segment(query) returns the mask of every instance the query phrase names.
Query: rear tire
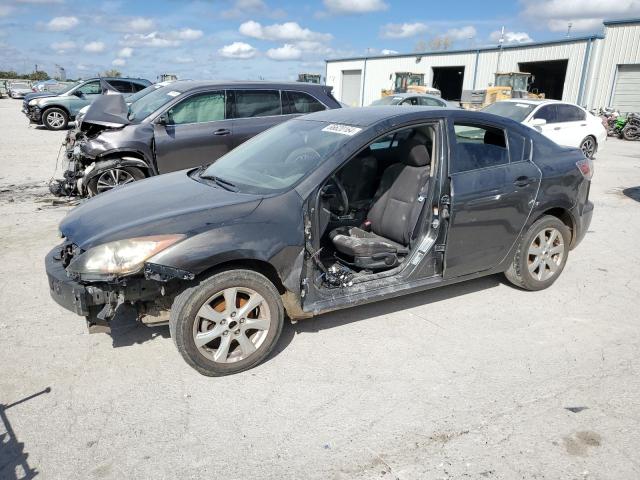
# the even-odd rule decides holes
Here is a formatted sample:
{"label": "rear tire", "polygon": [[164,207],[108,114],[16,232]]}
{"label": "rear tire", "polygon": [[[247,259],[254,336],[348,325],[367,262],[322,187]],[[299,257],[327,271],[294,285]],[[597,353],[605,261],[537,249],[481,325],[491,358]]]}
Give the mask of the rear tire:
{"label": "rear tire", "polygon": [[566,263],[570,247],[571,235],[570,229],[556,217],[547,215],[542,217],[533,224],[522,237],[517,247],[512,263],[505,272],[506,278],[515,285],[521,288],[533,291],[545,289],[554,283],[562,272]]}
{"label": "rear tire", "polygon": [[640,140],[640,128],[635,126],[627,126],[629,127],[625,127],[622,131],[622,135],[625,140],[631,141],[635,141]]}
{"label": "rear tire", "polygon": [[42,115],[42,122],[45,127],[50,130],[56,131],[66,129],[68,126],[68,120],[69,122],[68,114],[62,109],[56,107],[52,107],[45,110]]}
{"label": "rear tire", "polygon": [[592,136],[588,136],[584,139],[583,139],[580,145],[580,149],[581,149],[586,158],[593,159],[597,150],[597,146],[595,138]]}
{"label": "rear tire", "polygon": [[145,178],[143,171],[136,167],[126,166],[119,166],[105,170],[92,178],[87,184],[87,191],[89,196],[94,196],[119,186],[134,182]]}
{"label": "rear tire", "polygon": [[238,373],[258,365],[271,353],[280,336],[284,321],[284,310],[280,295],[271,281],[255,271],[238,269],[225,271],[212,275],[180,293],[174,300],[169,323],[171,335],[178,350],[186,362],[201,374],[207,376],[220,376]]}

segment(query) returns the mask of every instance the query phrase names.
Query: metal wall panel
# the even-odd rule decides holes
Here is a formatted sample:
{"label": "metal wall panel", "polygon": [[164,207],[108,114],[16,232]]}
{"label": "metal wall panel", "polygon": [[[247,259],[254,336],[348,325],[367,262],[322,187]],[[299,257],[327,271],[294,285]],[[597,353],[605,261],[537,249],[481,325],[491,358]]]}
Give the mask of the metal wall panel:
{"label": "metal wall panel", "polygon": [[632,112],[640,112],[640,64],[635,65],[619,65],[614,90],[612,101],[612,106],[621,112],[625,113]]}

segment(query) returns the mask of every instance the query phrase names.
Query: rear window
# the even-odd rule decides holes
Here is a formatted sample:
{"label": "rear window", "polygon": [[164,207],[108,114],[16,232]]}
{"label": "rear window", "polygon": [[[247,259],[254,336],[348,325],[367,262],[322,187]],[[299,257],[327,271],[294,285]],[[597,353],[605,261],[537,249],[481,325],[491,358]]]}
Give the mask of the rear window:
{"label": "rear window", "polygon": [[268,116],[281,115],[282,113],[280,96],[280,92],[276,90],[236,90],[230,93],[235,97],[234,108],[234,118],[246,118]]}
{"label": "rear window", "polygon": [[584,121],[586,116],[584,111],[576,106],[572,105],[564,104],[558,104],[557,107],[557,112],[558,122]]}
{"label": "rear window", "polygon": [[502,165],[510,163],[504,131],[494,127],[473,124],[471,123],[455,123],[454,125],[456,146],[454,155],[452,159],[451,173],[459,173],[474,170]]}

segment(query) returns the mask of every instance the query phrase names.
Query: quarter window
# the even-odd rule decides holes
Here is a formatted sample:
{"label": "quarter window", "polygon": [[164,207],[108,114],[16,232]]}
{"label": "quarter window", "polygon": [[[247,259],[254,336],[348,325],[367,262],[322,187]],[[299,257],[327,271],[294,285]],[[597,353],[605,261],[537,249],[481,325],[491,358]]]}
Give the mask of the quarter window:
{"label": "quarter window", "polygon": [[288,102],[288,113],[293,114],[303,114],[321,111],[327,109],[324,105],[310,95],[302,92],[289,91],[285,92]]}
{"label": "quarter window", "polygon": [[456,173],[508,164],[509,160],[504,131],[494,127],[476,125],[469,123],[454,123],[456,147],[451,167],[452,173]]}
{"label": "quarter window", "polygon": [[282,113],[280,97],[280,92],[276,90],[235,90],[235,118],[244,118],[281,115]]}
{"label": "quarter window", "polygon": [[223,120],[225,117],[225,96],[223,91],[216,91],[192,96],[168,110],[169,124],[176,124],[201,123]]}

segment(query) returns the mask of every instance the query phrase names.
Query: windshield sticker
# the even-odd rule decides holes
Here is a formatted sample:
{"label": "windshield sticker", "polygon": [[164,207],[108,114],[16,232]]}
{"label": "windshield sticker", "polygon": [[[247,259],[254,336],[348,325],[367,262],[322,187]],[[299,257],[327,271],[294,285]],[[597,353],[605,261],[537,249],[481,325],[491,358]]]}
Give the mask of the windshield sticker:
{"label": "windshield sticker", "polygon": [[361,131],[361,128],[354,127],[347,125],[335,124],[331,124],[322,129],[323,131],[336,133],[349,136],[353,136]]}
{"label": "windshield sticker", "polygon": [[516,103],[517,108],[518,107],[525,108],[529,108],[529,105],[528,104]]}
{"label": "windshield sticker", "polygon": [[168,96],[175,97],[181,94],[179,93],[181,92],[175,91],[171,91],[167,93]]}

